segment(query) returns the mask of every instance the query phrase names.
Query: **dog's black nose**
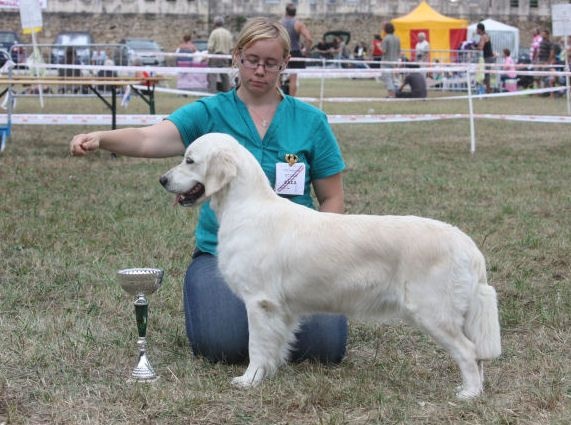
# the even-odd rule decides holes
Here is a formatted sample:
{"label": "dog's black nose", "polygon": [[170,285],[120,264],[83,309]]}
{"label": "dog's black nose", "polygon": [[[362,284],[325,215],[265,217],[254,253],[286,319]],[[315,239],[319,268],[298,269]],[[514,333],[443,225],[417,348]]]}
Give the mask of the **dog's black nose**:
{"label": "dog's black nose", "polygon": [[168,182],[168,178],[164,175],[160,177],[159,181],[162,186],[165,186]]}

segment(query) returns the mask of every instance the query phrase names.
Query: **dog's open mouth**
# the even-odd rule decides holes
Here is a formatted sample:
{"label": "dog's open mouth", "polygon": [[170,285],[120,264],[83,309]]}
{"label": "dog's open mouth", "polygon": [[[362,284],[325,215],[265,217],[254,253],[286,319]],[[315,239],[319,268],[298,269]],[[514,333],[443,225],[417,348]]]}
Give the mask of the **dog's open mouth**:
{"label": "dog's open mouth", "polygon": [[190,190],[184,193],[177,194],[176,199],[176,203],[184,207],[188,207],[193,205],[205,192],[205,188],[203,184],[197,182]]}

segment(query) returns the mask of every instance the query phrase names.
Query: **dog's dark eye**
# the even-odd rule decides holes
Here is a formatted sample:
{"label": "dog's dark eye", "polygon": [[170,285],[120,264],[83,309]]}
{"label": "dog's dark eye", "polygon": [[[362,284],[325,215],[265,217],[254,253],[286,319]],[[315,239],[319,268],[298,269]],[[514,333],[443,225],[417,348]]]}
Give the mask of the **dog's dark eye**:
{"label": "dog's dark eye", "polygon": [[185,162],[188,164],[193,164],[194,162],[194,160],[192,158],[188,157],[185,160]]}

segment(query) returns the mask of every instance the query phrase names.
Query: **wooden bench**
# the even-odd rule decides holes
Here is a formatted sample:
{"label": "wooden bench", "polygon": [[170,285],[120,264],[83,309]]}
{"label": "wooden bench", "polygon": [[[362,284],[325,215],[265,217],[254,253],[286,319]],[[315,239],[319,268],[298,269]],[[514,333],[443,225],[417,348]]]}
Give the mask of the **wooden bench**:
{"label": "wooden bench", "polygon": [[[153,115],[156,113],[154,96],[155,86],[166,78],[160,76],[128,77],[56,77],[44,76],[37,78],[30,76],[14,76],[10,77],[0,77],[0,86],[7,86],[4,90],[0,91],[0,98],[12,87],[16,85],[41,87],[46,86],[82,86],[93,92],[110,110],[112,114],[112,129],[116,129],[117,101],[117,89],[123,87],[130,86],[133,91],[142,98],[149,107],[149,112]],[[111,93],[111,100],[110,102],[102,95],[101,88],[109,88]],[[134,86],[145,86],[142,90]]]}

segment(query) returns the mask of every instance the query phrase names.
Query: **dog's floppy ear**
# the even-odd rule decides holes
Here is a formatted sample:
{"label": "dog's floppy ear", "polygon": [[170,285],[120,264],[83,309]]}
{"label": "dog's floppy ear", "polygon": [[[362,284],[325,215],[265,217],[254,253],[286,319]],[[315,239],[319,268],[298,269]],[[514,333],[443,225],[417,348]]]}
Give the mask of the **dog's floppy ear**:
{"label": "dog's floppy ear", "polygon": [[236,160],[231,154],[231,152],[222,150],[217,152],[210,157],[208,163],[204,185],[205,187],[205,196],[210,197],[211,196],[226,186],[237,174]]}

